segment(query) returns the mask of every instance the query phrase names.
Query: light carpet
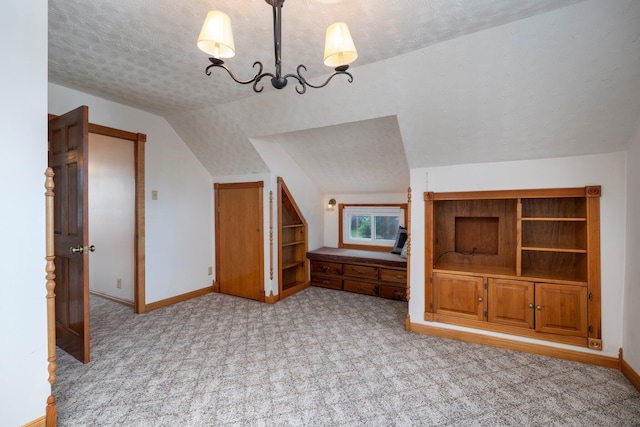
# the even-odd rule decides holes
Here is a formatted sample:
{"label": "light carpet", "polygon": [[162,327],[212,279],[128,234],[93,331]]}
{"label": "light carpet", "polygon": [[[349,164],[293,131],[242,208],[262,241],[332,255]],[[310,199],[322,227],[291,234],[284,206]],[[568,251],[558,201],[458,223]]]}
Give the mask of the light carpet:
{"label": "light carpet", "polygon": [[272,305],[221,294],[210,294],[142,315],[135,315],[130,308],[98,297],[91,296],[91,363],[85,366],[58,349],[58,381],[54,384],[59,426],[196,426],[436,426],[640,426],[640,393],[616,370],[502,349],[404,332],[407,303],[313,287]]}

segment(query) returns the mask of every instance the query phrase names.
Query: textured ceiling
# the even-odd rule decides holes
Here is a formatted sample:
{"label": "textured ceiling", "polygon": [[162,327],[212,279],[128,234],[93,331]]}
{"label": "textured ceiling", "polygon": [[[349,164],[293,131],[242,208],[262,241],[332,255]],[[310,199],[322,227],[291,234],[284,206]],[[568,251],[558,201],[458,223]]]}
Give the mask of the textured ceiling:
{"label": "textured ceiling", "polygon": [[[283,73],[293,72],[299,63],[307,65],[309,81],[322,82],[329,71],[321,62],[325,27],[338,19],[348,23],[360,56],[352,66],[353,84],[338,76],[328,87],[298,95],[292,86],[279,91],[265,86],[265,93],[255,95],[249,86],[235,85],[223,70],[215,69],[209,78],[204,73],[208,57],[194,45],[207,9],[221,9],[232,17],[237,56],[225,62],[241,78],[251,77],[253,60],[261,60],[271,72],[273,59],[271,10],[263,0],[193,0],[188,3],[176,0],[49,0],[49,81],[164,116],[213,176],[265,172],[270,171],[250,141],[257,137],[282,146],[323,191],[342,192],[382,191],[382,181],[389,186],[385,191],[407,191],[409,168],[469,163],[579,155],[625,150],[640,117],[640,6],[639,0],[349,0],[334,4],[323,4],[318,0],[286,0],[283,10]],[[335,161],[326,161],[333,151]]]}
{"label": "textured ceiling", "polygon": [[275,143],[280,143],[296,162],[325,193],[336,193],[344,190],[346,183],[352,192],[372,192],[389,193],[408,186],[409,178],[409,170],[396,117],[386,117],[302,131],[295,131],[261,139]]}
{"label": "textured ceiling", "polygon": [[[216,77],[206,77],[203,70],[209,63],[206,55],[196,47],[196,40],[208,9],[224,10],[232,20],[237,55],[226,62],[241,79],[253,75],[252,63],[258,60],[271,70],[273,62],[272,8],[262,0],[106,0],[49,0],[49,77],[50,81],[163,115],[187,109],[196,109],[255,95],[249,87],[232,84],[223,70],[215,69]],[[580,0],[347,0],[334,4],[324,4],[315,0],[286,0],[283,9],[283,72],[293,72],[298,64],[306,64],[311,77],[325,75],[330,70],[322,64],[324,32],[329,23],[341,20],[348,23],[359,53],[358,66],[382,60],[436,43],[575,3]]]}

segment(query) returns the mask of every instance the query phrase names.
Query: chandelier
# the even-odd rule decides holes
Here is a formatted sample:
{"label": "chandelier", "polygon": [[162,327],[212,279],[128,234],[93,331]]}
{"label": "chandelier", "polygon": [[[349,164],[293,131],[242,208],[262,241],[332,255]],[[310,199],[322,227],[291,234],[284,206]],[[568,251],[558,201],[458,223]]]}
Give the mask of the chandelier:
{"label": "chandelier", "polygon": [[275,63],[275,73],[263,72],[263,64],[259,61],[254,62],[253,69],[257,68],[257,72],[249,80],[239,80],[225,64],[221,58],[232,58],[235,54],[235,48],[229,15],[219,11],[209,11],[202,28],[196,45],[203,51],[211,56],[209,59],[211,63],[205,70],[206,75],[211,75],[211,69],[215,67],[224,69],[235,82],[242,84],[253,84],[253,90],[258,93],[263,90],[263,86],[259,85],[262,79],[269,77],[273,88],[280,89],[285,87],[289,78],[296,79],[296,91],[300,94],[306,93],[306,87],[317,88],[325,87],[336,75],[345,74],[351,84],[353,77],[348,71],[349,64],[357,58],[357,53],[347,25],[342,22],[337,22],[330,25],[326,31],[324,54],[324,64],[330,67],[334,67],[334,71],[323,84],[316,85],[309,83],[301,73],[302,70],[307,70],[305,65],[298,65],[295,74],[291,73],[283,75],[281,69],[281,29],[282,23],[281,10],[285,0],[264,0],[273,8],[273,24]]}

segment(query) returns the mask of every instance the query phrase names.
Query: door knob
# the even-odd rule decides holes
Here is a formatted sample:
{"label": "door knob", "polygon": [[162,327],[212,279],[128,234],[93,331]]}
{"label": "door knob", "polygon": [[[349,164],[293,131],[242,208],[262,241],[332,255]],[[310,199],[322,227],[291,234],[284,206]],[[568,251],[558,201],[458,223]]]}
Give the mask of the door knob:
{"label": "door knob", "polygon": [[73,254],[78,254],[82,253],[95,252],[95,245],[89,245],[91,246],[87,246],[81,247],[83,246],[70,247],[70,252]]}

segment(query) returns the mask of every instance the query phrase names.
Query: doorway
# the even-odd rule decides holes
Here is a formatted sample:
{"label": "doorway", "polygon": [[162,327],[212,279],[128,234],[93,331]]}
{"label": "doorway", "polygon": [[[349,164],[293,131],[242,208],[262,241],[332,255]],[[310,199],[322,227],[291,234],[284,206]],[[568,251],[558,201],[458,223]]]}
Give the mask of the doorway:
{"label": "doorway", "polygon": [[91,294],[114,301],[134,309],[135,255],[135,173],[134,142],[89,132],[88,148],[91,154],[88,158],[88,192],[90,196],[88,201],[89,235],[89,241],[99,249],[91,256],[89,274],[89,289]]}
{"label": "doorway", "polygon": [[135,313],[141,314],[146,312],[145,296],[145,187],[144,183],[146,134],[130,132],[99,125],[89,123],[89,134],[96,137],[102,136],[110,138],[112,142],[131,142],[133,146],[133,156],[134,166],[133,171],[134,183],[134,194],[133,255],[133,308]]}

